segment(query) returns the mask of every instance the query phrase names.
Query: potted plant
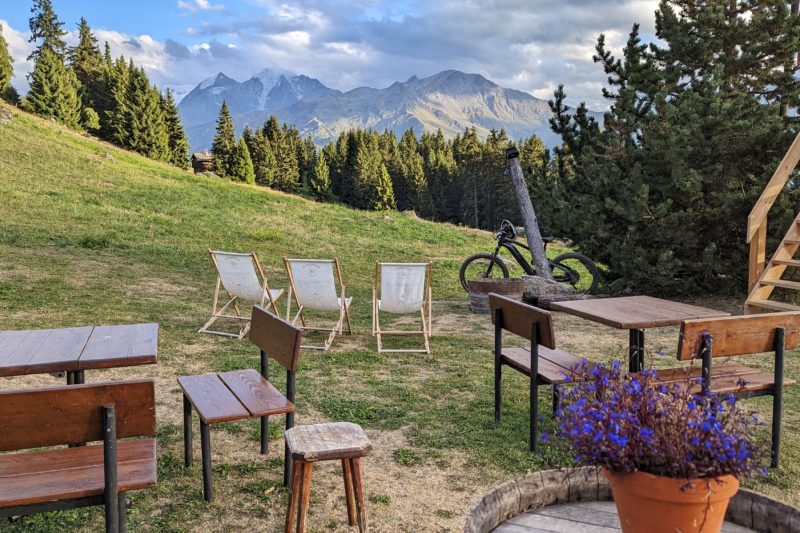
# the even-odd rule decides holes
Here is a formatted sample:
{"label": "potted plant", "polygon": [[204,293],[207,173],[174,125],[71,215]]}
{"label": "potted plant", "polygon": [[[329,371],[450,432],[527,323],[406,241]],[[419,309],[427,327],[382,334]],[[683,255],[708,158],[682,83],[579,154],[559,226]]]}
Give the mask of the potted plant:
{"label": "potted plant", "polygon": [[756,433],[763,424],[753,415],[741,409],[733,395],[699,394],[690,391],[692,383],[662,384],[652,368],[633,374],[623,374],[618,361],[609,366],[584,364],[595,381],[580,383],[568,390],[562,390],[562,406],[556,414],[561,434],[573,448],[575,461],[600,467],[610,482],[623,532],[715,532],[721,529],[729,499],[738,491],[739,479],[763,470],[764,447],[759,443]]}

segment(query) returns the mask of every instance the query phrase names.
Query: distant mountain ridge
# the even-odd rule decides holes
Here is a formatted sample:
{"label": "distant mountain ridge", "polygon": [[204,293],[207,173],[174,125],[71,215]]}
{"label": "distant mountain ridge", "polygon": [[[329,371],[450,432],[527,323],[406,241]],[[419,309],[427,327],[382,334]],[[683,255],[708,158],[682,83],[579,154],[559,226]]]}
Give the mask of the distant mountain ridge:
{"label": "distant mountain ridge", "polygon": [[200,83],[180,101],[179,110],[193,150],[199,150],[210,147],[215,131],[215,124],[223,99],[228,103],[238,134],[248,125],[252,128],[260,127],[272,115],[276,115],[280,121],[295,125],[303,136],[310,134],[319,145],[334,140],[341,132],[352,128],[389,129],[399,135],[412,127],[416,132],[441,130],[450,139],[470,126],[475,126],[482,137],[492,129],[504,129],[512,139],[521,139],[535,133],[549,146],[560,143],[560,138],[550,131],[548,120],[552,114],[547,102],[522,91],[504,88],[480,75],[447,70],[423,79],[413,76],[404,82],[396,82],[383,89],[363,87],[344,92],[328,88],[318,80],[279,69],[266,69],[244,82],[239,82],[221,73]]}

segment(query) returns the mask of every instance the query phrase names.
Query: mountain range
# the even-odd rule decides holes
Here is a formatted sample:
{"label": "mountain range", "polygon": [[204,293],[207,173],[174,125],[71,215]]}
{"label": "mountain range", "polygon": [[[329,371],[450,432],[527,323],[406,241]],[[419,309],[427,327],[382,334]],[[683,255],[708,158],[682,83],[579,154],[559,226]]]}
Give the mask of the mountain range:
{"label": "mountain range", "polygon": [[512,139],[521,139],[536,133],[549,147],[559,143],[561,139],[550,131],[548,123],[551,113],[547,102],[522,91],[504,88],[480,75],[448,70],[420,79],[415,76],[382,89],[362,87],[345,92],[329,88],[316,79],[279,69],[266,69],[242,83],[220,73],[199,83],[179,102],[179,111],[193,151],[198,151],[211,146],[222,101],[227,101],[238,135],[248,125],[254,129],[262,126],[271,115],[298,128],[303,136],[311,135],[318,144],[324,144],[336,138],[343,131],[354,128],[368,128],[379,131],[389,129],[400,135],[410,127],[416,132],[442,130],[446,137],[452,138],[469,126],[475,126],[482,137],[492,129],[504,128]]}

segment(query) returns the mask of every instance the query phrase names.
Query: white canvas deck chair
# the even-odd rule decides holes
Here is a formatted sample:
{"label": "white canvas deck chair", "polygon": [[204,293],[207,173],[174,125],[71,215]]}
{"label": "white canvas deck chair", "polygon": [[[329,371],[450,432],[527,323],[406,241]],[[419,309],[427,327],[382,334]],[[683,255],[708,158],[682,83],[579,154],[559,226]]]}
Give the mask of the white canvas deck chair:
{"label": "white canvas deck chair", "polygon": [[[349,308],[352,302],[352,297],[346,297],[345,291],[338,259],[328,260],[306,259],[294,259],[284,258],[290,283],[289,294],[287,304],[287,319],[294,324],[299,320],[304,331],[322,331],[329,332],[328,338],[323,345],[302,345],[301,348],[328,350],[337,334],[343,334],[343,324],[346,319],[348,328],[347,334],[353,334],[349,314]],[[312,310],[325,312],[338,313],[338,320],[330,327],[314,327],[306,325],[305,310]],[[291,302],[293,297],[298,306],[298,312],[291,318]],[[341,291],[341,297],[337,294],[336,283],[337,277]]]}
{"label": "white canvas deck chair", "polygon": [[[430,353],[429,339],[431,328],[431,309],[432,301],[431,278],[431,262],[426,263],[377,263],[375,271],[375,284],[373,290],[373,336],[377,337],[378,352],[409,352]],[[414,313],[420,313],[421,323],[419,330],[382,330],[380,324],[380,312],[404,315]],[[424,342],[424,349],[384,349],[382,345],[382,335],[422,335]]]}
{"label": "white canvas deck chair", "polygon": [[[278,315],[277,302],[284,292],[282,289],[272,290],[268,287],[267,279],[255,253],[236,253],[208,250],[218,275],[213,300],[212,316],[198,332],[234,337],[241,339],[249,332],[251,317],[250,312],[251,306],[247,306],[247,315],[242,315],[239,305],[240,300],[260,305]],[[212,330],[208,328],[220,318],[244,321],[245,323],[237,334]],[[219,308],[221,289],[227,293],[228,301]],[[231,307],[236,314],[230,313]]]}

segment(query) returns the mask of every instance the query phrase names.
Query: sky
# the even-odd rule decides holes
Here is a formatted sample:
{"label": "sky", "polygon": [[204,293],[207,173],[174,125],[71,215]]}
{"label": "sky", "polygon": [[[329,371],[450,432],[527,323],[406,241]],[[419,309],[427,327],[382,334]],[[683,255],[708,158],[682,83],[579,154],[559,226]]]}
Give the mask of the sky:
{"label": "sky", "polygon": [[[523,91],[548,100],[559,83],[564,83],[570,105],[584,101],[594,110],[608,107],[600,92],[606,79],[601,67],[591,60],[599,33],[604,33],[613,50],[621,50],[634,22],[640,23],[643,38],[653,39],[656,0],[308,0],[284,1],[260,0],[53,0],[54,9],[69,32],[68,43],[73,42],[81,15],[86,18],[101,43],[108,41],[114,56],[123,54],[145,68],[154,84],[174,89],[180,98],[200,81],[222,72],[242,82],[265,68],[277,67],[316,78],[329,87],[345,91],[362,86],[382,88],[415,75],[421,78],[449,69],[480,74],[502,86]],[[28,91],[26,76],[33,67],[26,59],[31,49],[28,25],[31,4],[30,0],[0,0],[0,24],[15,62],[14,85],[22,92]]]}

